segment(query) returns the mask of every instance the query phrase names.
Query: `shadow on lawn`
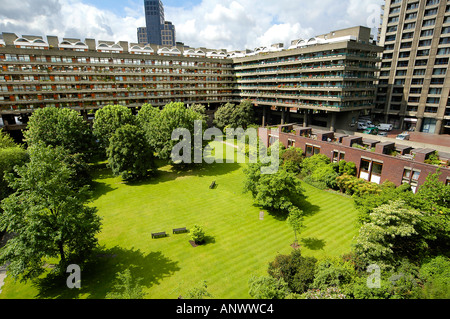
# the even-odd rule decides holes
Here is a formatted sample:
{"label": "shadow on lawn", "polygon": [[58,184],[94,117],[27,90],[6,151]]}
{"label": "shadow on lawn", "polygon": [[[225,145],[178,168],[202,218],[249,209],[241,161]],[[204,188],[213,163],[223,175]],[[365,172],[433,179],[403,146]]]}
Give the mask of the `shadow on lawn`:
{"label": "shadow on lawn", "polygon": [[214,163],[210,164],[204,163],[202,164],[195,164],[186,166],[182,165],[173,165],[167,169],[168,165],[159,168],[156,172],[156,175],[141,181],[127,182],[127,185],[132,186],[138,186],[156,184],[175,180],[178,178],[194,176],[197,177],[213,177],[228,174],[241,168],[240,164],[234,163],[226,164],[228,163]]}
{"label": "shadow on lawn", "polygon": [[[305,217],[311,216],[320,211],[320,207],[311,203],[307,200],[305,196],[301,195],[303,196],[298,196],[295,201],[295,206],[296,206],[302,210],[304,218]],[[269,211],[267,212],[277,220],[282,221],[286,221],[289,214],[284,211],[267,210]],[[253,206],[256,207],[260,207],[254,204]]]}
{"label": "shadow on lawn", "polygon": [[35,282],[35,284],[39,292],[37,298],[75,299],[86,294],[89,299],[104,299],[107,294],[113,291],[116,283],[116,275],[121,272],[129,268],[134,281],[135,279],[142,278],[139,284],[147,288],[159,283],[164,277],[169,277],[175,272],[180,270],[178,263],[171,260],[166,257],[160,252],[154,252],[144,255],[140,250],[126,249],[119,247],[113,247],[115,248],[99,250],[94,254],[92,260],[85,265],[81,271],[81,289],[69,289],[66,285],[66,281],[69,274],[57,275],[51,273],[46,277]]}
{"label": "shadow on lawn", "polygon": [[321,239],[313,238],[302,238],[301,241],[305,247],[311,250],[323,250],[323,249],[325,245],[325,241]]}

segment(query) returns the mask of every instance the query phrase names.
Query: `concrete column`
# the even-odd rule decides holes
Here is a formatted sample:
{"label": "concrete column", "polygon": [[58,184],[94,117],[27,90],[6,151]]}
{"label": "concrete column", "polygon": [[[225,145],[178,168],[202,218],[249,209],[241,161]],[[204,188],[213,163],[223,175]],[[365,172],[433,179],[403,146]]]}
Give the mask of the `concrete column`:
{"label": "concrete column", "polygon": [[289,108],[286,108],[287,113],[286,114],[286,122],[289,123],[290,123],[290,113],[291,113]]}
{"label": "concrete column", "polygon": [[332,112],[331,115],[331,120],[330,131],[336,132],[336,127],[335,129],[336,124],[336,120],[337,116],[336,112]]}
{"label": "concrete column", "polygon": [[304,110],[304,116],[303,127],[307,127],[308,125],[308,120],[309,110]]}
{"label": "concrete column", "polygon": [[262,120],[262,127],[265,127],[266,125],[266,106],[262,106],[263,111]]}
{"label": "concrete column", "polygon": [[285,124],[285,107],[282,107],[281,124],[283,124],[281,125]]}
{"label": "concrete column", "polygon": [[418,117],[418,120],[416,124],[415,132],[420,132],[422,127],[423,122],[423,118]]}
{"label": "concrete column", "polygon": [[434,134],[438,135],[441,134],[443,121],[442,119],[437,119],[436,124],[435,130]]}

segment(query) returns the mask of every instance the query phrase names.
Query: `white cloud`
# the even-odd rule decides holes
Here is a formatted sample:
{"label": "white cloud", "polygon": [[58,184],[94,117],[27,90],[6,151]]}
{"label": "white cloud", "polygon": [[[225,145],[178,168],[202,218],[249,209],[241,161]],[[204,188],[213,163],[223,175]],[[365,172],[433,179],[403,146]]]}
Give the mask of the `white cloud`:
{"label": "white cloud", "polygon": [[[371,14],[369,8],[375,4],[379,7],[384,0],[323,0],[319,1],[299,0],[203,0],[199,5],[174,8],[165,6],[165,18],[176,26],[177,40],[194,47],[221,48],[232,50],[249,49],[281,42],[288,46],[292,39],[309,37],[341,28],[368,24],[368,18]],[[61,37],[93,38],[101,40],[136,42],[136,29],[141,26],[146,26],[142,1],[126,1],[122,10],[104,10],[85,3],[81,0],[1,0],[0,21],[0,32],[11,32],[21,35],[27,34],[40,35],[56,35]]]}

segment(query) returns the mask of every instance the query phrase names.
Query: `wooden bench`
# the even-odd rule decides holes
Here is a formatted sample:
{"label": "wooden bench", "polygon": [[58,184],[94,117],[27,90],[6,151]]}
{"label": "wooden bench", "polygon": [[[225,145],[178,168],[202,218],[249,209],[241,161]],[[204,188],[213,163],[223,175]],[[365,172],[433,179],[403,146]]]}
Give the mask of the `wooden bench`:
{"label": "wooden bench", "polygon": [[217,182],[213,181],[209,188],[211,189],[215,189],[214,188],[216,184],[216,183]]}
{"label": "wooden bench", "polygon": [[153,233],[151,234],[153,239],[154,238],[166,237],[166,232],[160,232],[156,233]]}
{"label": "wooden bench", "polygon": [[187,232],[187,231],[186,227],[182,228],[179,228],[173,229],[173,234],[183,233]]}

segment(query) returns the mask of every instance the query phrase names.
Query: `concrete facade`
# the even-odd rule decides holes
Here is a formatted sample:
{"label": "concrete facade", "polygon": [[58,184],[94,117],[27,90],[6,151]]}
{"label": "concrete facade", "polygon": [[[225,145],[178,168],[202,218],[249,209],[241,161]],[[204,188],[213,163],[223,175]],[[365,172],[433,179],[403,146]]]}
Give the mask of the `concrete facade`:
{"label": "concrete facade", "polygon": [[414,1],[386,0],[381,28],[380,45],[384,47],[376,105],[373,113],[378,120],[384,123],[392,123],[397,129],[438,134],[450,134],[450,103],[449,99],[450,83],[449,63],[450,53],[450,4],[446,1],[440,0],[420,0]]}
{"label": "concrete facade", "polygon": [[277,120],[283,123],[293,119],[300,120],[307,126],[311,124],[330,128],[333,132],[337,129],[356,130],[355,125],[360,114],[366,115],[374,106],[376,88],[378,55],[382,51],[381,47],[375,45],[370,35],[370,29],[363,26],[336,31],[307,40],[294,40],[288,50],[278,47],[262,48],[260,54],[249,55],[234,58],[234,69],[236,73],[239,97],[252,100],[257,108],[262,109],[263,124],[270,123],[269,112],[278,113]]}

